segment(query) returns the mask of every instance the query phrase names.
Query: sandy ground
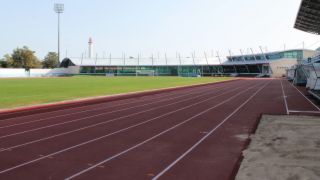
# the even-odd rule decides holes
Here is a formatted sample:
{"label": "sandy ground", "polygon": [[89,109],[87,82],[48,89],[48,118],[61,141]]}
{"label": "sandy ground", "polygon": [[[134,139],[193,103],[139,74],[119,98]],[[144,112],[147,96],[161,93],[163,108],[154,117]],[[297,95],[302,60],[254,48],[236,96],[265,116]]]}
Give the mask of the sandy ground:
{"label": "sandy ground", "polygon": [[320,117],[298,116],[276,116],[264,115],[255,134],[251,136],[251,142],[247,150],[243,151],[244,158],[235,180],[320,180]]}

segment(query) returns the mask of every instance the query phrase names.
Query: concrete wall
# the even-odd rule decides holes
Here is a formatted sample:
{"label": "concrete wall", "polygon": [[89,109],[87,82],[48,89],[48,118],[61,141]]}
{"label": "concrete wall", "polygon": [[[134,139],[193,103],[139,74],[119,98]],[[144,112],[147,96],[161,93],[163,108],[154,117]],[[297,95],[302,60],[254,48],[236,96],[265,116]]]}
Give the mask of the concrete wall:
{"label": "concrete wall", "polygon": [[4,68],[0,68],[0,78],[5,77],[26,77],[28,76],[27,72],[23,69],[18,69]]}
{"label": "concrete wall", "polygon": [[71,66],[68,68],[64,68],[46,69],[30,69],[30,71],[28,72],[24,70],[26,69],[18,69],[4,68],[0,68],[0,78],[17,77],[35,77],[54,76],[68,75],[75,74],[79,74],[79,66]]}
{"label": "concrete wall", "polygon": [[50,72],[52,69],[30,69],[30,72],[29,73],[30,77],[41,77]]}
{"label": "concrete wall", "polygon": [[313,57],[315,55],[316,51],[310,50],[304,50],[303,53],[303,59],[310,58],[308,57]]}
{"label": "concrete wall", "polygon": [[286,70],[295,65],[297,65],[297,59],[293,58],[284,58],[275,61],[271,61],[270,64],[271,73],[271,77],[275,77],[274,78],[286,76]]}

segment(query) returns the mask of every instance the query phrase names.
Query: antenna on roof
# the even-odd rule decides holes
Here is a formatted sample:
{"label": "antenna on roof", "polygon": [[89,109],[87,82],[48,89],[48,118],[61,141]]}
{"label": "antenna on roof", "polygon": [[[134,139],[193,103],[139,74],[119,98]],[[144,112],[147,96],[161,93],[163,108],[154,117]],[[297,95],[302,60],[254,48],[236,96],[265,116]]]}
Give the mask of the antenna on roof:
{"label": "antenna on roof", "polygon": [[126,57],[124,56],[126,56],[124,52],[122,54],[123,63],[125,67],[126,61]]}
{"label": "antenna on roof", "polygon": [[109,65],[111,65],[112,57],[111,52],[109,55]]}
{"label": "antenna on roof", "polygon": [[256,61],[257,61],[256,57],[252,48],[250,48],[250,49],[255,60]]}
{"label": "antenna on roof", "polygon": [[220,66],[221,65],[221,61],[220,56],[218,51],[216,51],[219,62]]}
{"label": "antenna on roof", "polygon": [[195,52],[191,53],[192,57],[193,63],[195,66]]}
{"label": "antenna on roof", "polygon": [[[220,56],[218,51],[216,51],[217,55],[220,65],[222,65],[221,62]],[[223,66],[221,66],[221,70],[223,74],[224,73]],[[219,71],[219,70],[218,69],[218,71]]]}
{"label": "antenna on roof", "polygon": [[207,55],[205,51],[204,54],[207,65],[209,65]]}
{"label": "antenna on roof", "polygon": [[242,49],[240,49],[240,52],[243,60],[246,61],[243,55]]}
{"label": "antenna on roof", "polygon": [[231,60],[232,62],[233,60],[231,50],[229,48],[229,53]]}
{"label": "antenna on roof", "polygon": [[82,54],[81,59],[81,64],[82,66],[84,56],[83,52]]}
{"label": "antenna on roof", "polygon": [[166,65],[168,65],[168,63],[167,54],[165,52],[165,57]]}
{"label": "antenna on roof", "polygon": [[152,62],[152,66],[154,66],[154,57],[152,52],[151,58]]}
{"label": "antenna on roof", "polygon": [[263,51],[262,46],[259,46],[260,49],[263,56],[264,56],[265,60],[267,60],[267,58],[264,52]]}

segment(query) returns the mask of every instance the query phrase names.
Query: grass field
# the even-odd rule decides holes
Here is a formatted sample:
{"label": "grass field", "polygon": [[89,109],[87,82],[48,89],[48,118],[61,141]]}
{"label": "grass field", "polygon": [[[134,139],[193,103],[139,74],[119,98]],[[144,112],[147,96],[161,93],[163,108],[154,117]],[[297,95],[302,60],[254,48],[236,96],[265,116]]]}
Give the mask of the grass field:
{"label": "grass field", "polygon": [[86,97],[116,94],[130,92],[154,89],[178,86],[197,84],[211,82],[216,82],[232,79],[227,77],[205,78],[193,78],[171,77],[114,77],[110,78],[104,77],[78,76],[74,77],[54,78],[42,78],[20,79],[0,79],[0,109],[31,105],[47,103]]}

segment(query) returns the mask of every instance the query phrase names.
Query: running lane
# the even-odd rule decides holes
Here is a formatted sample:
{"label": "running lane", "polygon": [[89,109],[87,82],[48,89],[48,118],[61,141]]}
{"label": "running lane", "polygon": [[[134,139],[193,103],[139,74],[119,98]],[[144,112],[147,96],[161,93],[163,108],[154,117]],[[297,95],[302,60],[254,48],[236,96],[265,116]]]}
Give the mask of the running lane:
{"label": "running lane", "polygon": [[[56,146],[56,148],[64,149],[64,145],[76,144],[84,141],[87,136],[91,136],[98,131],[102,132],[105,131],[106,133],[109,127],[107,125],[106,129],[100,128],[100,131],[98,125],[95,129],[91,129],[89,132],[87,131],[82,132],[77,135],[72,137],[74,139],[63,138],[59,139],[55,139],[50,142],[46,144],[32,144],[33,146],[28,148],[28,150],[24,149],[19,149],[18,151],[10,149],[0,152],[1,159],[4,159],[0,164],[2,171],[9,168],[20,164],[24,162],[32,161],[35,157],[33,156],[41,157],[45,155],[48,150],[52,151],[51,146]],[[188,95],[195,99],[192,100],[194,101],[186,102],[177,105],[177,107],[173,106],[163,112],[160,111],[160,115],[161,114],[183,107],[193,105],[202,101],[204,102],[213,98],[217,98],[222,95],[226,96],[226,93],[230,93],[237,90],[237,88],[243,88],[253,83],[244,81],[240,83],[238,82],[228,83],[221,85],[219,84],[201,88],[195,88],[194,91],[199,93],[205,96],[200,99],[193,95]],[[19,176],[11,179],[21,178],[25,177],[27,171],[29,175],[34,175],[40,179],[38,175],[39,170],[33,166],[32,168],[36,172],[30,174],[31,171],[23,168],[19,168],[24,172],[20,173],[15,173],[13,174]],[[151,118],[142,113],[141,117],[137,117],[130,119],[135,121],[142,119]],[[197,113],[197,108],[191,111],[189,110],[180,114],[182,115],[190,113]],[[43,168],[43,170],[51,170],[55,171],[58,169],[50,168]],[[110,126],[117,130],[118,126],[117,124]],[[125,127],[133,124],[119,124]],[[8,141],[5,136],[2,142],[6,142]],[[24,139],[25,133],[23,137],[22,135],[19,139]],[[151,113],[149,116],[153,114],[159,116],[155,113]],[[50,174],[43,174],[46,176],[42,178],[44,178]],[[41,150],[47,150],[40,153]],[[64,129],[63,125],[60,129]],[[1,172],[1,175],[6,173]],[[31,155],[30,159],[30,153],[35,155]],[[52,156],[45,159],[52,158]],[[100,151],[100,148],[96,149]],[[51,162],[49,164],[53,165]],[[216,100],[219,102],[219,99]],[[87,157],[87,154],[84,156]],[[180,95],[182,94],[176,93]],[[75,141],[76,143],[72,142]],[[207,88],[210,87],[210,89]],[[202,91],[205,90],[205,92]],[[56,174],[56,172],[53,173]]]}
{"label": "running lane", "polygon": [[[229,96],[224,97],[219,103],[215,103],[203,105],[204,110],[193,116],[184,119],[184,123],[169,131],[159,136],[154,138],[138,147],[119,156],[113,155],[105,158],[102,162],[94,165],[99,165],[92,169],[86,168],[70,177],[77,179],[86,179],[90,177],[97,178],[104,177],[107,179],[113,179],[117,178],[122,179],[128,179],[133,176],[137,179],[150,179],[157,175],[160,171],[172,163],[177,158],[191,147],[210,131],[210,129],[217,125],[233,111],[249,98],[253,94],[263,87],[267,85],[268,82],[262,82],[256,81],[251,85],[244,89],[238,91]],[[187,167],[182,170],[183,174],[193,174],[193,176],[177,176],[169,179],[215,179],[214,176],[198,176],[197,174],[203,174],[213,171],[208,163],[207,168],[202,171],[197,172],[193,169]],[[215,161],[213,157],[208,156],[205,162]],[[228,174],[231,172],[225,172]]]}
{"label": "running lane", "polygon": [[225,120],[225,122],[221,124],[212,126],[208,128],[207,132],[216,128],[215,130],[198,145],[192,149],[190,146],[191,151],[185,154],[183,158],[173,164],[169,164],[173,166],[165,165],[161,170],[155,173],[155,176],[160,179],[217,179],[221,180],[228,179],[233,179],[241,161],[242,150],[247,146],[249,135],[254,132],[261,114],[285,114],[286,110],[281,91],[281,86],[279,80],[266,80],[270,83],[254,96],[246,104],[244,100],[238,109],[234,109],[229,112],[227,116],[218,119],[220,123]]}
{"label": "running lane", "polygon": [[[248,143],[248,135],[253,132],[261,114],[286,114],[286,98],[283,94],[287,92],[300,98],[301,94],[288,91],[290,87],[279,79],[248,79],[238,81],[208,86],[200,88],[193,88],[190,95],[165,102],[157,102],[165,98],[159,98],[153,108],[148,106],[135,109],[141,111],[157,108],[134,116],[134,110],[123,111],[97,117],[92,117],[84,124],[77,122],[73,124],[47,128],[39,131],[33,131],[0,139],[3,147],[13,146],[30,141],[52,136],[56,134],[61,134],[61,136],[53,137],[19,147],[0,151],[0,179],[108,179],[222,179],[232,179],[235,172],[237,171],[242,151]],[[20,130],[30,130],[37,127],[44,127],[45,124],[30,123],[30,127],[14,128],[4,134],[22,131]],[[79,131],[63,134],[95,123],[103,123]],[[118,117],[127,115],[129,116],[109,123],[104,123]],[[181,91],[176,91],[172,97],[182,96]],[[64,121],[77,119],[80,117],[72,116]],[[154,101],[154,96],[148,96],[153,99],[145,98],[149,102]],[[53,125],[53,120],[46,123]],[[134,106],[129,104],[125,107]],[[161,97],[162,93],[156,96]]]}
{"label": "running lane", "polygon": [[284,79],[279,80],[281,81],[283,87],[285,99],[286,99],[289,113],[294,112],[314,111],[319,111],[320,113],[320,108],[318,107],[309,99],[296,87],[288,81]]}

